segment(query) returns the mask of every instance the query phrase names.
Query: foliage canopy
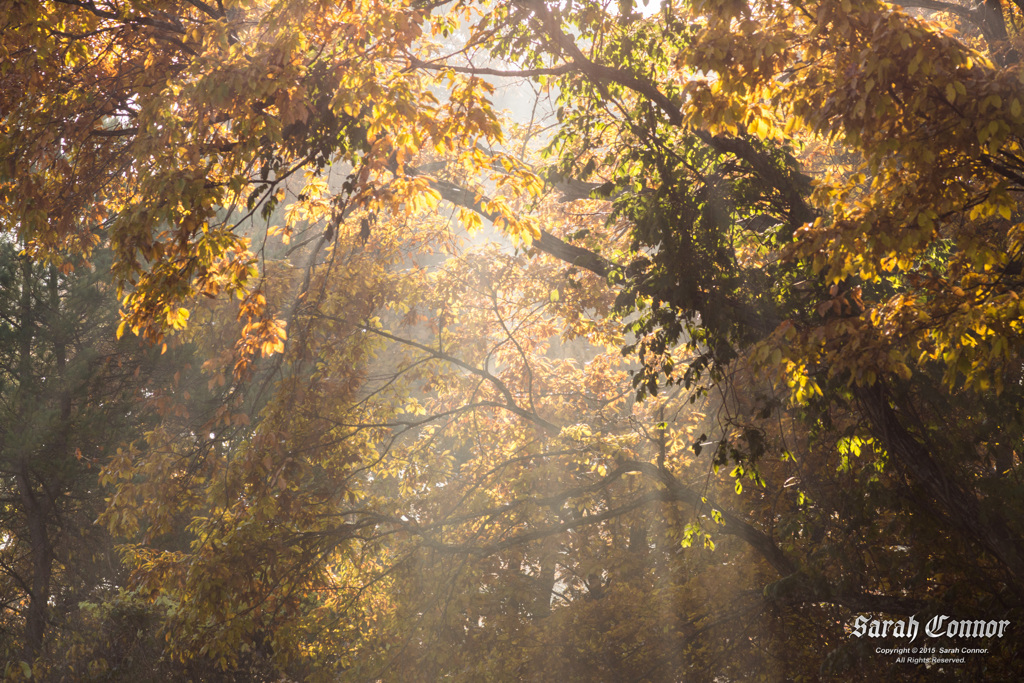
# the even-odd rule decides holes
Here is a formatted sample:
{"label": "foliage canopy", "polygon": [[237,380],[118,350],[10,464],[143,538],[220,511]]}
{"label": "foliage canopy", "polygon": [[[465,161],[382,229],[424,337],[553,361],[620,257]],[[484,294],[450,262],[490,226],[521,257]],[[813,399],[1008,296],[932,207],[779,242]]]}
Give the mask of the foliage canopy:
{"label": "foliage canopy", "polygon": [[[98,480],[68,459],[96,438],[59,392],[32,395],[63,423],[62,438],[27,445],[0,429],[3,571],[22,586],[0,616],[24,662],[6,675],[119,677],[140,661],[159,662],[168,677],[337,680],[737,680],[946,676],[1012,678],[1021,674],[1015,638],[988,641],[989,654],[952,667],[896,664],[848,633],[855,614],[1021,620],[1024,589],[1022,483],[1024,191],[1024,9],[1015,2],[667,1],[641,9],[632,3],[452,0],[9,0],[0,4],[0,221],[5,239],[0,396],[25,416],[30,368],[65,363],[71,324],[32,313],[49,276],[50,306],[114,337],[75,336],[76,349],[146,338],[178,364],[173,374],[132,344],[137,383],[107,400],[72,392],[126,424],[97,452]],[[53,600],[67,563],[48,540],[65,515],[33,512],[28,484],[86,499],[119,544],[125,571],[96,572],[75,611]],[[89,292],[123,311],[115,334],[103,313],[77,309],[75,281],[102,276]],[[51,464],[29,475],[29,450]],[[107,650],[88,631],[117,634]]]}

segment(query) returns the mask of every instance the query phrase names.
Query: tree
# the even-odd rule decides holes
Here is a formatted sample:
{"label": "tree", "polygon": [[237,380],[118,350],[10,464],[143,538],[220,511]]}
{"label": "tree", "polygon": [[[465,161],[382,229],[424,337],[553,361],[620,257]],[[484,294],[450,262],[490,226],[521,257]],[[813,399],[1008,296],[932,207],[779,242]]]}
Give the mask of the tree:
{"label": "tree", "polygon": [[103,506],[103,493],[97,482],[99,471],[112,455],[120,440],[130,440],[148,417],[140,404],[146,384],[158,370],[154,351],[135,340],[112,338],[119,316],[103,266],[67,272],[33,263],[6,240],[0,247],[0,273],[4,292],[0,305],[0,391],[4,426],[0,433],[0,483],[3,505],[0,529],[3,539],[0,567],[4,587],[3,620],[7,634],[2,644],[7,660],[31,663],[39,656],[57,657],[48,629],[56,629],[64,639],[75,630],[79,602],[93,597],[101,587],[123,581],[123,573],[108,536],[93,523]]}
{"label": "tree", "polygon": [[[1023,120],[1016,3],[915,3],[944,13],[925,20],[880,3],[666,3],[647,17],[586,2],[564,6],[532,1],[493,4],[255,2],[11,3],[5,17],[4,50],[22,58],[5,71],[4,122],[3,221],[41,258],[95,243],[99,222],[108,222],[125,309],[124,328],[154,339],[209,314],[193,297],[236,294],[238,325],[218,325],[201,343],[238,339],[233,351],[210,364],[214,385],[233,371],[241,389],[202,430],[168,419],[106,473],[119,494],[105,516],[117,533],[138,536],[130,554],[139,587],[166,593],[175,605],[170,652],[238,667],[240,653],[257,651],[285,672],[521,678],[553,666],[532,644],[573,623],[586,669],[563,674],[613,679],[638,668],[649,680],[715,672],[742,680],[784,665],[774,652],[800,652],[800,675],[853,666],[875,676],[893,665],[867,658],[842,627],[854,613],[1018,616],[1024,570],[1017,477],[1020,443],[1020,132]],[[536,153],[544,122],[505,123],[491,107],[494,80],[531,79],[552,105],[555,132]],[[731,574],[752,592],[686,601],[685,588],[705,585],[719,563],[680,547],[716,541]],[[448,206],[469,229],[492,223],[519,249],[465,249],[435,211]],[[662,641],[649,618],[616,618],[656,591],[674,608]],[[585,366],[550,356],[558,330],[588,343]],[[1013,676],[1013,646],[1002,640],[974,673]],[[739,619],[751,624],[742,658],[717,630]],[[159,539],[187,521],[186,544],[172,547]],[[513,645],[495,659],[477,655],[498,642]],[[651,566],[674,577],[659,586]],[[741,496],[722,503],[722,484]],[[652,509],[663,528],[643,524]]]}

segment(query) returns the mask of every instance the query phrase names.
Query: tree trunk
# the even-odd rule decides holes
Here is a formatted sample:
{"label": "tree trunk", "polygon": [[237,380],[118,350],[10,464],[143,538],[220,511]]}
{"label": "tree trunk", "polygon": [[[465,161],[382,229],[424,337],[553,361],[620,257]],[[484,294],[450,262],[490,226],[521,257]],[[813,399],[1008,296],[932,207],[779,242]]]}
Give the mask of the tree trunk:
{"label": "tree trunk", "polygon": [[891,405],[883,389],[877,385],[872,387],[860,387],[855,390],[858,401],[874,432],[894,461],[905,473],[920,496],[923,506],[940,521],[958,532],[967,540],[976,542],[1008,569],[1018,592],[1024,583],[1024,555],[1018,535],[1013,533],[1005,519],[995,511],[983,515],[977,497],[952,476],[932,457],[929,449],[903,425],[896,410]]}
{"label": "tree trunk", "polygon": [[32,488],[27,466],[23,465],[22,470],[16,477],[29,535],[31,568],[29,600],[25,620],[24,660],[31,662],[38,656],[42,648],[46,626],[46,612],[49,600],[53,557],[53,548],[47,528],[48,511],[51,506],[46,496],[39,496]]}

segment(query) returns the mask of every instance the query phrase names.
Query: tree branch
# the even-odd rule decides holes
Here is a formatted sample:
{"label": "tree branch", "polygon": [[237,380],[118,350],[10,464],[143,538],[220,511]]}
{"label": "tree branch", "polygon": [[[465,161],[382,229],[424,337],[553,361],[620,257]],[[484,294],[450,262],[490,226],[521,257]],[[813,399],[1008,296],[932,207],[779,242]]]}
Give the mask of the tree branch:
{"label": "tree branch", "polygon": [[520,3],[534,13],[541,21],[546,32],[552,40],[571,60],[567,67],[575,68],[596,81],[616,83],[646,97],[664,111],[672,125],[680,126],[684,123],[680,107],[676,105],[650,81],[643,79],[626,70],[596,63],[585,56],[573,39],[565,34],[561,27],[560,23],[548,9],[543,0],[526,0]]}
{"label": "tree branch", "polygon": [[550,432],[557,433],[561,431],[560,427],[529,411],[519,406],[509,388],[503,381],[486,370],[475,366],[445,352],[367,325],[361,325],[361,329],[398,343],[420,350],[439,360],[452,364],[484,379],[497,389],[507,402],[503,404],[494,403],[495,407],[504,408],[523,418],[535,423]]}
{"label": "tree branch", "polygon": [[506,78],[526,78],[543,75],[561,75],[572,72],[574,64],[566,64],[556,67],[518,70],[505,70],[489,68],[466,66],[458,66],[428,62],[409,56],[410,68],[438,71],[443,70],[448,70],[458,73],[467,74],[473,76],[492,76]]}

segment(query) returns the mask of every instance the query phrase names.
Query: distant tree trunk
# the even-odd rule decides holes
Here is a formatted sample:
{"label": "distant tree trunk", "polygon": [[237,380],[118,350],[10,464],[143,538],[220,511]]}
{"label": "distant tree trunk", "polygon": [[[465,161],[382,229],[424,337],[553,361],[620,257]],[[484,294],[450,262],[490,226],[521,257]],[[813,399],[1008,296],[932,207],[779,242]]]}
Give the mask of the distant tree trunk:
{"label": "distant tree trunk", "polygon": [[31,560],[31,571],[29,600],[25,623],[24,657],[28,661],[33,661],[42,649],[46,626],[46,612],[49,600],[53,558],[53,548],[47,528],[47,519],[51,503],[45,493],[33,491],[27,465],[23,465],[22,472],[17,475],[17,481],[28,528]]}
{"label": "distant tree trunk", "polygon": [[548,616],[551,610],[550,606],[552,593],[554,588],[557,564],[557,546],[555,537],[550,537],[544,540],[540,562],[540,573],[537,579],[537,584],[532,614],[533,618],[542,618]]}
{"label": "distant tree trunk", "polygon": [[71,424],[72,394],[67,382],[66,367],[68,362],[66,331],[62,323],[59,286],[59,275],[56,267],[51,266],[49,285],[49,311],[54,352],[54,357],[59,393],[59,421],[52,449],[57,458],[67,456],[68,438]]}
{"label": "distant tree trunk", "polygon": [[[24,398],[31,386],[31,373],[32,369],[31,356],[34,324],[32,306],[32,268],[31,261],[24,255],[21,259],[21,267],[22,275],[19,324],[19,347],[18,384],[20,396]],[[19,411],[24,413],[26,402],[21,400]]]}
{"label": "distant tree trunk", "polygon": [[[24,660],[33,661],[41,651],[45,635],[54,554],[54,550],[48,529],[49,517],[54,501],[43,484],[36,488],[30,466],[40,454],[22,453],[15,478],[22,506],[29,543],[30,573],[26,587],[29,593],[24,629]],[[36,404],[32,396],[36,383],[33,373],[33,345],[36,320],[33,297],[33,276],[31,260],[22,256],[21,266],[22,276],[19,318],[18,411],[22,424],[28,424],[31,417],[29,413]]]}

